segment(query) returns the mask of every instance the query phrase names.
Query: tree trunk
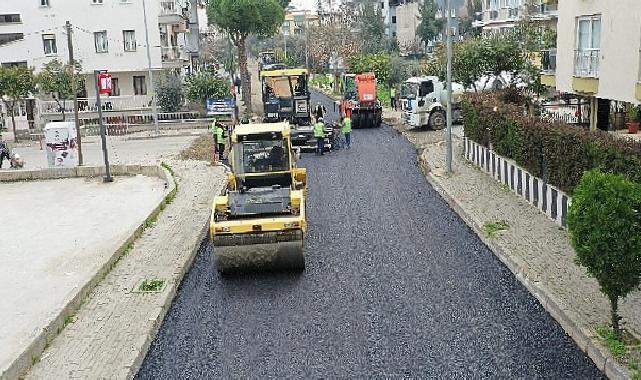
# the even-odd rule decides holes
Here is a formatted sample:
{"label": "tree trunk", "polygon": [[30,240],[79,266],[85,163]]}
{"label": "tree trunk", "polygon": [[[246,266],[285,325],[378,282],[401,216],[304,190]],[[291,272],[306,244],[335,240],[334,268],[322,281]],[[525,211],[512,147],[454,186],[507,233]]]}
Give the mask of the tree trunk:
{"label": "tree trunk", "polygon": [[609,296],[611,305],[611,317],[612,327],[617,337],[621,337],[621,332],[619,324],[620,317],[618,315],[618,296]]}
{"label": "tree trunk", "polygon": [[63,122],[66,121],[65,106],[66,108],[66,100],[63,100],[61,107],[62,113],[62,120]]}
{"label": "tree trunk", "polygon": [[252,108],[251,81],[247,67],[246,36],[241,36],[238,41],[238,53],[240,74],[241,78],[242,96],[246,109],[246,113],[252,113]]}
{"label": "tree trunk", "polygon": [[16,129],[15,114],[15,101],[11,103],[10,109],[12,124],[12,129],[14,138],[14,142],[16,142],[18,141],[18,137],[16,133]]}

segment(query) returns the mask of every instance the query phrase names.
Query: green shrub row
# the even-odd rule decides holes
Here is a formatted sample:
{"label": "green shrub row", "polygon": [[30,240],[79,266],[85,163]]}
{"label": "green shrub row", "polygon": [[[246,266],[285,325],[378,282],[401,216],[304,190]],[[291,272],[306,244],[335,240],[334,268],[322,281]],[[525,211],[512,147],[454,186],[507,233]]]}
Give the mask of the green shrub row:
{"label": "green shrub row", "polygon": [[619,139],[605,132],[590,132],[580,127],[558,122],[552,123],[541,121],[538,117],[526,115],[523,107],[503,102],[501,93],[468,94],[463,103],[463,111],[465,135],[483,146],[490,147],[500,155],[511,159],[534,175],[570,194],[574,191],[584,172],[595,168],[607,173],[621,174],[626,176],[634,182],[641,183],[641,143]]}

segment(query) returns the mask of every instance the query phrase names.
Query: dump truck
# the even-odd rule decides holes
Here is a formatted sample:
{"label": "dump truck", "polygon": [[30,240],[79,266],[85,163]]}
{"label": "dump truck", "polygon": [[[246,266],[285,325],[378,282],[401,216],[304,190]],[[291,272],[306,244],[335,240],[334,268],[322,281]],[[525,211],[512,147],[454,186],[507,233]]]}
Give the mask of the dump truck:
{"label": "dump truck", "polygon": [[[440,81],[438,77],[434,76],[427,76],[423,77],[412,77],[403,83],[401,90],[401,101],[402,119],[404,123],[414,128],[427,128],[437,130],[442,129],[446,127],[446,117],[447,91],[445,82]],[[453,122],[462,121],[461,102],[461,98],[464,91],[464,86],[453,82],[452,87],[452,104]]]}
{"label": "dump truck", "polygon": [[365,73],[363,74],[347,74],[343,76],[344,86],[344,91],[341,103],[341,115],[344,117],[350,117],[352,122],[352,127],[357,128],[380,127],[382,123],[382,107],[377,99],[376,88],[376,76],[372,73]]}
{"label": "dump truck", "polygon": [[[313,133],[310,102],[310,94],[308,85],[309,77],[307,69],[276,69],[261,71],[262,94],[264,113],[264,121],[272,123],[286,121],[290,122],[292,145],[305,150],[314,150],[316,146],[316,140]],[[331,150],[333,145],[332,127],[327,124],[325,132],[325,146],[327,150]]]}
{"label": "dump truck", "polygon": [[210,234],[214,249],[214,259],[217,270],[221,273],[226,273],[251,270],[305,270],[305,260],[303,249],[307,225],[305,209],[306,201],[306,169],[296,167],[297,153],[292,147],[289,123],[243,124],[236,127],[231,136],[231,149],[229,155],[230,170],[227,176],[227,185],[222,195],[215,197],[210,222]]}

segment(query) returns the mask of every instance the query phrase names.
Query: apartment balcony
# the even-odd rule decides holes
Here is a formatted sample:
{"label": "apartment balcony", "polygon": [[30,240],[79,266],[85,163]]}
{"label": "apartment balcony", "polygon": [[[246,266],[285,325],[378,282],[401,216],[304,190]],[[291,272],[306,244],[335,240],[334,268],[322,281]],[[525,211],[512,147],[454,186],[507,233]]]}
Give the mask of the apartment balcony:
{"label": "apartment balcony", "polygon": [[189,2],[186,0],[160,0],[160,11],[158,19],[160,24],[175,24],[183,22],[189,19]]}
{"label": "apartment balcony", "polygon": [[541,51],[541,75],[540,73],[541,83],[544,85],[552,88],[556,87],[556,80],[555,76],[556,68],[556,63],[557,49],[546,49]]}
{"label": "apartment balcony", "polygon": [[590,50],[576,50],[575,52],[574,67],[573,88],[576,92],[590,94],[596,94],[598,90],[599,80],[600,49],[592,49]]}
{"label": "apartment balcony", "polygon": [[543,3],[541,4],[533,5],[529,7],[529,11],[530,15],[533,20],[551,20],[558,17],[558,3]]}
{"label": "apartment balcony", "polygon": [[189,60],[189,56],[184,47],[180,46],[165,46],[161,47],[162,61],[163,68],[171,69],[172,68],[181,68]]}
{"label": "apartment balcony", "polygon": [[[130,95],[126,96],[105,96],[101,97],[101,106],[103,112],[108,112],[143,111],[151,109],[151,104],[152,100],[151,96],[145,95]],[[39,100],[37,107],[41,115],[56,115],[62,113],[62,108],[55,100]],[[78,109],[80,114],[97,113],[98,109],[96,102],[96,97],[92,98],[78,98]],[[67,115],[72,115],[74,111],[73,108],[73,100],[67,100],[64,105],[64,110]]]}

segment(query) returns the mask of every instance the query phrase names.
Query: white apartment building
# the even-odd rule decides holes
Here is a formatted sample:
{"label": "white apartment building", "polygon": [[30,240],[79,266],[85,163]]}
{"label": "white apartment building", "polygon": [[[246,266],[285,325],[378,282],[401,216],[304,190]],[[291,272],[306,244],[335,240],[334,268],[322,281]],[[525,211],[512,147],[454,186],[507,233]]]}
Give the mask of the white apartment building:
{"label": "white apartment building", "polygon": [[580,95],[589,99],[592,110],[590,124],[591,128],[607,129],[612,101],[636,104],[641,103],[641,0],[560,0],[558,9],[557,46],[556,65],[543,72],[541,79],[543,83],[555,88],[560,93]]}
{"label": "white apartment building", "polygon": [[558,0],[482,0],[482,11],[473,25],[482,29],[483,33],[493,33],[506,31],[514,27],[516,23],[525,17],[529,17],[533,20],[541,21],[543,25],[553,28],[556,26],[556,21],[558,13]]}
{"label": "white apartment building", "polygon": [[[81,91],[80,109],[81,119],[92,119],[96,117],[95,100],[94,70],[107,70],[113,75],[113,93],[104,100],[106,112],[133,113],[149,113],[151,108],[151,96],[145,35],[145,23],[142,0],[1,0],[0,5],[0,65],[18,64],[33,67],[37,73],[48,62],[54,59],[67,63],[68,57],[66,22],[71,22],[75,59],[81,63],[86,85]],[[191,58],[197,56],[199,49],[199,30],[196,10],[201,0],[146,0],[146,15],[148,28],[152,71],[159,73],[166,70],[181,71],[190,67]],[[58,120],[61,113],[56,101],[36,99],[21,106],[21,127],[39,125],[50,120]],[[72,104],[67,104],[66,115],[73,113]]]}

